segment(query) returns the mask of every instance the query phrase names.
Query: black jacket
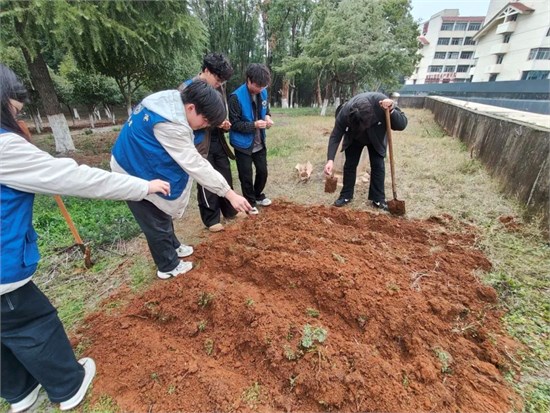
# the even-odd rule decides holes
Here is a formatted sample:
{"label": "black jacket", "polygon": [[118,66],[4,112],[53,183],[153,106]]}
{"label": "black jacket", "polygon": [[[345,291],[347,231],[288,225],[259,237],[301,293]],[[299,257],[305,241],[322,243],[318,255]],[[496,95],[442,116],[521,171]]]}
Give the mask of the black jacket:
{"label": "black jacket", "polygon": [[[355,96],[343,105],[336,118],[335,125],[329,139],[327,155],[327,160],[334,160],[339,144],[344,136],[344,141],[342,147],[343,152],[355,139],[365,144],[371,144],[377,153],[381,156],[385,157],[387,143],[385,114],[379,102],[388,97],[378,92],[365,92]],[[362,131],[352,129],[349,120],[350,114],[355,104],[361,100],[368,100],[372,106],[374,111],[371,126]],[[390,115],[391,127],[392,130],[404,130],[408,122],[406,116],[398,107],[394,107]]]}

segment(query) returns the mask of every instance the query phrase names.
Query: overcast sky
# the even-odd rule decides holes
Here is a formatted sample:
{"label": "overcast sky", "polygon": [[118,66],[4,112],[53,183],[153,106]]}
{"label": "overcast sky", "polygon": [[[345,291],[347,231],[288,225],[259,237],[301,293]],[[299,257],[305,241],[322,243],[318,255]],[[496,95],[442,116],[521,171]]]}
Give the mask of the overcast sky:
{"label": "overcast sky", "polygon": [[412,8],[412,14],[416,21],[417,20],[426,21],[434,14],[444,9],[459,9],[460,13],[459,16],[485,16],[487,12],[490,0],[411,0]]}

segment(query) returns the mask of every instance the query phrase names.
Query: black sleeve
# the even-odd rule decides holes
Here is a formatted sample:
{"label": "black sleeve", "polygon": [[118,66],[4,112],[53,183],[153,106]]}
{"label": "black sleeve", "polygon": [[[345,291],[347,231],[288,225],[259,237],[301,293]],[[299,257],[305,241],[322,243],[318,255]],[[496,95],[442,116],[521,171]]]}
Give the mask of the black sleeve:
{"label": "black sleeve", "polygon": [[347,109],[343,107],[340,111],[335,121],[335,125],[331,133],[329,140],[327,154],[327,160],[334,160],[339,145],[341,141],[344,134],[345,134],[348,127],[347,122]]}
{"label": "black sleeve", "polygon": [[406,116],[401,110],[401,109],[396,106],[395,106],[393,110],[390,114],[390,117],[391,129],[401,131],[405,129],[408,123],[408,120]]}
{"label": "black sleeve", "polygon": [[254,122],[249,122],[242,119],[242,110],[240,104],[236,95],[231,95],[228,102],[229,110],[229,120],[231,123],[231,129],[243,133],[254,133],[255,131]]}

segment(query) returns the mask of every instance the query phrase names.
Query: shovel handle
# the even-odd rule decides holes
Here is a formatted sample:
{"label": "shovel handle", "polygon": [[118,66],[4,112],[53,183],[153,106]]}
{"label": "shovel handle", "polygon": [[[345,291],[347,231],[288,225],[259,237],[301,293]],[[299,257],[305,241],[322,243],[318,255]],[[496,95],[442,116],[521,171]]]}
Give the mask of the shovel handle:
{"label": "shovel handle", "polygon": [[80,236],[64,203],[62,199],[59,195],[54,195],[54,199],[55,199],[62,214],[65,219],[74,238],[79,247],[84,247],[84,244]]}
{"label": "shovel handle", "polygon": [[388,142],[390,164],[391,180],[393,196],[393,199],[397,199],[396,191],[395,178],[395,172],[393,152],[392,136],[391,125],[390,111],[387,107],[385,110],[386,128],[386,134]]}

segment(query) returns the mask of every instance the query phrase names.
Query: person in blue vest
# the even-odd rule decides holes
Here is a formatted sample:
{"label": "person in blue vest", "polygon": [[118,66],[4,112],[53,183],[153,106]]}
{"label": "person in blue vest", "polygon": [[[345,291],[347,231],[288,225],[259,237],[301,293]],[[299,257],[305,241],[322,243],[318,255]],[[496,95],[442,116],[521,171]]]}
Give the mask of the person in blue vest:
{"label": "person in blue vest", "polygon": [[[271,81],[271,75],[269,69],[264,64],[249,64],[246,73],[246,82],[234,91],[229,98],[229,119],[231,123],[230,136],[230,143],[235,150],[236,162],[243,195],[252,206],[249,214],[259,214],[257,206],[271,206],[271,201],[263,192],[266,185],[268,176],[266,138],[266,132],[274,123],[270,116],[267,89]],[[253,170],[253,165],[256,173],[254,177]]]}
{"label": "person in blue vest", "polygon": [[78,164],[70,158],[55,158],[30,143],[23,129],[15,120],[27,100],[27,91],[12,70],[0,64],[0,205],[1,225],[0,248],[0,286],[1,320],[0,329],[1,363],[0,396],[10,404],[10,411],[14,413],[21,412],[29,408],[36,402],[41,386],[45,389],[50,400],[58,404],[61,411],[72,409],[81,403],[95,374],[95,364],[93,359],[85,357],[77,361],[57,312],[48,299],[32,281],[40,256],[37,245],[38,236],[32,225],[33,206],[35,193],[69,195],[85,197],[125,200],[139,200],[152,193],[169,194],[170,188],[169,183],[158,180],[145,180]]}
{"label": "person in blue vest", "polygon": [[157,268],[157,276],[162,279],[167,279],[187,272],[192,269],[192,262],[179,260],[193,254],[193,247],[180,243],[174,231],[173,220],[182,216],[188,203],[193,180],[217,195],[226,198],[236,211],[247,212],[251,207],[247,200],[233,191],[225,179],[195,148],[193,131],[222,123],[226,116],[226,111],[222,98],[218,92],[204,81],[196,80],[182,90],[168,90],[155,93],[145,98],[135,109],[122,129],[112,150],[111,170],[147,179],[153,176],[157,176],[170,182],[172,192],[167,195],[153,194],[138,202],[128,201],[128,206],[146,237],[149,248]]}
{"label": "person in blue vest", "polygon": [[[226,140],[225,133],[229,130],[231,125],[227,118],[221,124],[214,127],[194,131],[196,148],[226,180],[232,189],[233,187],[231,168],[229,159],[236,159]],[[212,232],[224,231],[224,227],[221,221],[221,216],[229,220],[239,216],[247,216],[243,213],[238,213],[227,199],[207,190],[202,185],[197,184],[197,198],[201,219],[206,228]],[[201,72],[196,76],[183,82],[177,90],[182,90],[196,80],[203,80],[216,89],[225,101],[225,93],[224,84],[229,80],[233,73],[233,69],[229,61],[222,53],[209,53],[204,57]]]}

